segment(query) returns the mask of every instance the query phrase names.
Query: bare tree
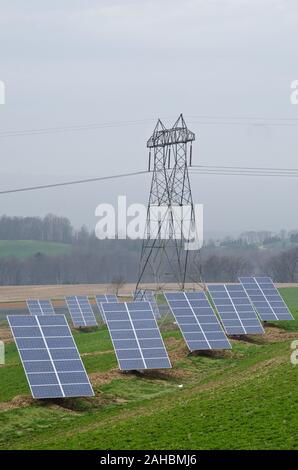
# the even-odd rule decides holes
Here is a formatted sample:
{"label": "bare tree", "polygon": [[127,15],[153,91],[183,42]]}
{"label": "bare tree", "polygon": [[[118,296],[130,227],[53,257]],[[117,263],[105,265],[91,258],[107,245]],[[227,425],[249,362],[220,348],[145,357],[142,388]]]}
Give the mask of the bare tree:
{"label": "bare tree", "polygon": [[298,277],[298,248],[292,248],[292,249],[282,252],[268,261],[266,267],[268,272],[270,273],[274,280],[284,282],[295,282]]}
{"label": "bare tree", "polygon": [[125,280],[123,276],[119,274],[114,277],[113,277],[111,282],[112,286],[112,289],[114,293],[118,296],[118,294],[120,290],[124,285],[125,284]]}

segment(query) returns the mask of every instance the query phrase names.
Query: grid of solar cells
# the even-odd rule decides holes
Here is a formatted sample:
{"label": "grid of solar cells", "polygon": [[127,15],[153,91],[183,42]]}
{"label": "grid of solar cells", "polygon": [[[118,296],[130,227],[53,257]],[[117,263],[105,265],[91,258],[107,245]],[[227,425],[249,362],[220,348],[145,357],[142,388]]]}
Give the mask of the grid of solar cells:
{"label": "grid of solar cells", "polygon": [[149,303],[145,301],[140,302],[116,303],[102,303],[102,308],[106,318],[109,331],[116,354],[120,370],[131,370],[152,369],[171,368],[171,364],[154,315]]}
{"label": "grid of solar cells", "polygon": [[190,351],[200,350],[231,349],[231,346],[204,292],[175,292],[164,294]]}
{"label": "grid of solar cells", "polygon": [[94,396],[93,390],[64,315],[52,315],[34,316],[14,315],[7,318],[16,343],[31,391],[33,397],[38,399],[47,398],[51,398],[85,396]]}
{"label": "grid of solar cells", "polygon": [[156,318],[160,318],[161,317],[159,309],[159,307],[156,300],[154,291],[148,290],[141,290],[133,292],[133,296],[135,301],[146,301],[150,303],[151,307]]}
{"label": "grid of solar cells", "polygon": [[256,315],[256,313],[253,308],[245,291],[241,285],[232,285],[228,286],[222,285],[208,285],[208,290],[214,303],[220,317],[226,333],[230,335],[255,334],[263,334],[264,331],[260,322]]}
{"label": "grid of solar cells", "polygon": [[70,296],[66,297],[66,301],[74,326],[79,327],[96,326],[97,322],[93,311],[87,296]]}
{"label": "grid of solar cells", "polygon": [[26,302],[28,308],[31,315],[54,315],[55,313],[52,304],[50,300],[39,300],[29,299]]}
{"label": "grid of solar cells", "polygon": [[107,303],[114,302],[118,302],[118,300],[117,295],[113,294],[103,294],[101,295],[96,295],[96,302],[104,323],[106,323],[105,315],[104,314],[101,307],[101,303],[104,302],[109,302]]}
{"label": "grid of solar cells", "polygon": [[269,277],[241,277],[239,279],[252,302],[260,317],[264,321],[289,320],[293,320],[293,317],[285,303]]}

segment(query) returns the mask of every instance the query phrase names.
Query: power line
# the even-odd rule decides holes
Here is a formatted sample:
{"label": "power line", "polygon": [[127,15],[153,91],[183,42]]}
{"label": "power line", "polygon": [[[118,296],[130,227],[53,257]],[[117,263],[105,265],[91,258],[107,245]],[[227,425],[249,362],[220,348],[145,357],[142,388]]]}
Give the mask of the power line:
{"label": "power line", "polygon": [[298,126],[298,121],[294,123],[286,122],[262,121],[258,122],[254,120],[248,121],[215,121],[193,120],[188,120],[189,125],[190,124],[211,125],[238,126],[242,126],[265,127],[279,127],[283,128],[284,127],[289,128]]}
{"label": "power line", "polygon": [[39,135],[57,133],[70,132],[99,129],[104,128],[108,128],[128,126],[141,124],[153,122],[154,120],[150,118],[143,119],[136,120],[118,121],[114,121],[98,123],[78,124],[79,125],[62,126],[39,128],[24,129],[14,130],[0,131],[0,137],[13,137],[24,136]]}
{"label": "power line", "polygon": [[[198,175],[238,176],[260,176],[291,177],[298,177],[298,169],[267,168],[249,167],[216,166],[198,165],[190,167],[191,174]],[[150,173],[147,169],[146,170],[138,171],[114,175],[84,179],[41,185],[9,189],[5,190],[0,190],[0,194],[9,194],[13,193],[24,192],[68,186],[95,182],[116,179],[133,176]]]}
{"label": "power line", "polygon": [[91,178],[71,181],[42,185],[27,187],[17,188],[5,190],[0,191],[0,194],[6,194],[31,191],[37,190],[48,189],[56,187],[70,186],[71,185],[81,184],[107,180],[116,179],[132,176],[144,174],[148,173],[148,171],[137,171],[135,172],[125,173],[121,174],[108,176]]}
{"label": "power line", "polygon": [[[154,118],[144,118],[140,119],[119,121],[113,121],[89,123],[73,125],[56,126],[37,128],[6,130],[0,131],[0,138],[28,136],[49,134],[81,131],[131,126],[150,123],[154,121]],[[227,116],[222,116],[198,115],[196,116],[190,115],[186,117],[191,120],[191,123],[206,125],[242,125],[269,126],[292,127],[298,126],[298,118],[288,118],[284,117],[278,118],[263,117]],[[172,119],[168,115],[167,119]]]}
{"label": "power line", "polygon": [[298,173],[292,173],[280,172],[282,173],[274,172],[251,172],[239,171],[217,170],[213,170],[203,169],[201,170],[193,170],[192,169],[191,174],[198,175],[207,175],[230,176],[246,176],[263,177],[261,176],[270,177],[285,177],[296,178],[298,177]]}
{"label": "power line", "polygon": [[208,119],[213,120],[211,119],[224,120],[236,120],[257,121],[266,121],[270,122],[279,121],[289,121],[289,122],[293,121],[298,123],[298,118],[286,117],[279,117],[251,116],[241,116],[215,115],[187,115],[186,118],[189,119]]}
{"label": "power line", "polygon": [[195,169],[210,170],[215,171],[220,170],[218,171],[224,170],[239,171],[256,172],[260,171],[261,172],[265,171],[266,172],[275,172],[282,173],[280,172],[291,173],[296,173],[298,172],[298,168],[287,168],[265,167],[246,167],[238,166],[218,165],[192,165],[191,169],[192,168]]}

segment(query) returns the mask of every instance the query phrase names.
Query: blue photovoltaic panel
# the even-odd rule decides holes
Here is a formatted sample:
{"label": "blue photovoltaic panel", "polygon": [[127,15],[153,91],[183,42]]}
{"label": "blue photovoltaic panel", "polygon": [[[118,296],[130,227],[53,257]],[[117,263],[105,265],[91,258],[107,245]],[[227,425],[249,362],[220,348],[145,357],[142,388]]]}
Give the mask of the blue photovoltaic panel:
{"label": "blue photovoltaic panel", "polygon": [[292,320],[294,319],[285,303],[269,277],[241,277],[239,279],[248,295],[261,319],[261,320],[265,321],[288,320]]}
{"label": "blue photovoltaic panel", "polygon": [[101,303],[116,354],[120,370],[131,370],[152,369],[171,368],[171,364],[155,318],[151,308],[148,302],[142,301],[141,302],[115,303]]}
{"label": "blue photovoltaic panel", "polygon": [[80,397],[78,396],[94,396],[93,390],[64,315],[52,315],[32,316],[16,315],[14,316],[7,316],[8,321],[16,343],[31,391],[33,397],[38,399],[47,398]]}
{"label": "blue photovoltaic panel", "polygon": [[26,302],[28,308],[31,315],[54,315],[55,313],[52,304],[50,300],[39,300],[29,299]]}
{"label": "blue photovoltaic panel", "polygon": [[245,291],[241,285],[208,285],[207,287],[213,302],[221,319],[222,323],[227,334],[232,335],[255,334],[261,334],[265,333]]}
{"label": "blue photovoltaic panel", "polygon": [[156,318],[160,318],[161,317],[159,307],[156,300],[154,291],[148,290],[138,290],[140,291],[135,291],[133,295],[135,301],[146,301],[150,303],[151,307]]}
{"label": "blue photovoltaic panel", "polygon": [[118,302],[118,300],[117,295],[113,294],[103,294],[99,295],[96,295],[96,302],[100,313],[102,317],[104,323],[106,323],[106,320],[103,312],[101,307],[101,303],[104,302],[110,303],[111,302]]}
{"label": "blue photovoltaic panel", "polygon": [[204,292],[172,292],[170,293],[164,293],[166,299],[175,318],[190,351],[201,350],[230,349],[232,348]]}
{"label": "blue photovoltaic panel", "polygon": [[75,327],[81,327],[96,326],[97,322],[94,313],[87,297],[88,296],[70,296],[65,298],[68,308],[70,314]]}

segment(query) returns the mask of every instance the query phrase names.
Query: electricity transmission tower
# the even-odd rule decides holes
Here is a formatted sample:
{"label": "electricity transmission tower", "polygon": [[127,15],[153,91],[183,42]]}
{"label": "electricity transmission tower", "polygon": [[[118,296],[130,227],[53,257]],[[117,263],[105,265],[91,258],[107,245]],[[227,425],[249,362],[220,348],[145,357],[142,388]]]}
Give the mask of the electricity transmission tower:
{"label": "electricity transmission tower", "polygon": [[[196,228],[194,207],[191,190],[188,168],[192,163],[192,143],[195,139],[195,134],[188,129],[181,113],[173,128],[167,129],[159,119],[152,135],[146,144],[149,149],[149,171],[152,171],[152,179],[148,206],[144,240],[143,240],[136,292],[140,289],[140,283],[154,280],[158,287],[165,282],[176,282],[182,290],[187,281],[190,258],[190,251],[186,248],[188,243],[194,239],[193,235]],[[193,260],[195,252],[192,252],[191,256]]]}

